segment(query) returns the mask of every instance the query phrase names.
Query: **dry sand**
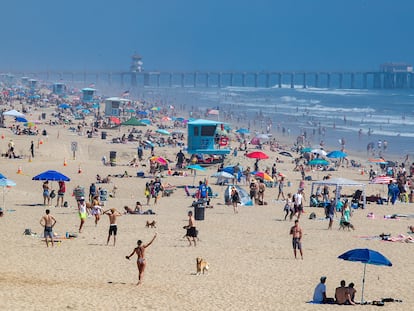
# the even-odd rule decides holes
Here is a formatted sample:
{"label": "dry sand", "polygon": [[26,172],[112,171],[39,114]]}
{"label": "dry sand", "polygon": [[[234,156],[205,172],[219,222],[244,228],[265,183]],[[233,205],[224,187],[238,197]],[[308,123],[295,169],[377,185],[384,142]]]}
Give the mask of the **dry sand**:
{"label": "dry sand", "polygon": [[[219,197],[213,200],[214,208],[206,210],[205,220],[197,222],[200,240],[197,247],[189,247],[182,228],[186,223],[192,199],[187,197],[183,189],[178,189],[169,197],[161,198],[157,206],[151,206],[158,215],[126,215],[119,218],[118,242],[116,246],[105,246],[109,221],[105,215],[95,228],[93,218],[88,218],[83,233],[76,239],[66,240],[53,248],[47,248],[41,238],[22,235],[24,229],[29,228],[38,233],[43,232],[39,221],[46,207],[31,205],[43,203],[40,181],[32,181],[32,177],[48,169],[57,170],[71,177],[65,197],[71,208],[50,208],[57,221],[55,233],[76,232],[79,225],[75,199],[70,194],[78,184],[87,188],[97,175],[120,174],[126,170],[134,177],[138,169],[147,172],[147,168],[132,168],[124,166],[136,153],[136,144],[112,144],[97,137],[78,136],[63,127],[40,125],[48,131],[48,137],[13,136],[6,128],[0,131],[6,137],[0,141],[0,151],[5,152],[9,139],[15,140],[17,154],[29,155],[30,140],[44,140],[35,151],[35,157],[31,163],[28,158],[12,160],[1,158],[1,173],[16,182],[17,186],[6,190],[6,209],[4,217],[0,219],[0,310],[301,310],[334,310],[348,307],[315,305],[305,303],[312,299],[313,291],[322,275],[327,275],[328,296],[332,296],[341,279],[355,283],[359,301],[361,291],[363,264],[337,260],[338,255],[352,248],[370,248],[381,252],[392,261],[394,267],[367,266],[365,298],[370,301],[388,297],[401,299],[404,303],[389,303],[385,307],[394,310],[414,310],[413,282],[414,278],[413,244],[385,242],[375,239],[365,239],[360,236],[374,236],[382,233],[407,234],[407,226],[414,223],[414,219],[384,220],[383,215],[395,213],[414,214],[413,204],[397,203],[394,207],[371,204],[364,210],[356,210],[353,219],[356,231],[339,231],[335,222],[333,231],[327,231],[327,220],[309,220],[308,215],[312,210],[322,219],[323,209],[307,207],[302,218],[304,260],[294,260],[289,232],[292,222],[283,221],[283,203],[273,201],[277,194],[277,188],[267,188],[265,195],[268,206],[241,207],[238,215],[233,214],[232,208],[224,205],[223,187],[214,185],[214,179],[210,177],[216,168],[209,168],[207,172],[198,174],[197,179],[206,177]],[[127,178],[113,178],[113,184],[105,185],[109,191],[115,183],[118,188],[116,198],[110,198],[106,205],[122,211],[124,205],[134,206],[136,200],[144,201],[144,183],[150,179],[131,177]],[[156,230],[159,236],[146,252],[148,262],[144,283],[137,287],[137,272],[135,259],[125,259],[135,246],[138,238],[148,243]],[[279,157],[286,162],[277,166],[293,184],[286,192],[295,192],[299,183],[300,173],[292,171],[291,158]],[[368,182],[366,176],[360,174],[358,169],[341,169],[332,175]],[[195,260],[199,255],[211,263],[208,275],[195,276]],[[103,166],[100,160],[103,155],[109,156],[110,149],[118,152],[117,167]],[[167,177],[162,180],[177,186],[192,184],[193,177]],[[174,160],[179,148],[156,149],[157,154]],[[253,160],[229,157],[228,163],[253,164]],[[72,160],[71,141],[78,141],[76,160]],[[383,187],[367,185],[368,194],[378,193]],[[145,221],[157,220],[157,229],[146,228]],[[369,212],[374,212],[377,217],[373,220],[366,217]],[[118,130],[110,130],[108,135],[119,136]],[[374,306],[356,306],[370,311]],[[270,167],[272,163],[270,159],[262,162]],[[310,182],[306,183],[306,192],[310,192]],[[24,173],[16,175],[19,165]],[[267,151],[273,160],[277,154]],[[81,164],[82,174],[77,173]],[[68,166],[62,166],[65,158]],[[356,189],[349,189],[349,195]],[[57,184],[51,183],[56,190]],[[315,180],[317,173],[312,173]]]}

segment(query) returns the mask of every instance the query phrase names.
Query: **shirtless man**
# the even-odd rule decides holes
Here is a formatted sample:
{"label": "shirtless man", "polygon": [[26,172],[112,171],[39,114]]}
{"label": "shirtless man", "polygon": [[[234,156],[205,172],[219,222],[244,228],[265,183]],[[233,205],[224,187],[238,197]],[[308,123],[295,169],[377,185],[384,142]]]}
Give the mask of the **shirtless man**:
{"label": "shirtless man", "polygon": [[117,229],[117,225],[116,222],[117,216],[121,216],[123,215],[114,208],[109,209],[111,210],[107,210],[103,212],[103,214],[108,215],[110,224],[108,236],[107,241],[107,246],[109,243],[111,235],[115,236],[114,237],[114,242],[113,246],[115,246],[116,242]]}
{"label": "shirtless man", "polygon": [[195,225],[195,219],[194,219],[192,211],[189,211],[188,214],[188,225],[184,228],[188,230],[187,231],[186,236],[189,242],[189,246],[192,246],[191,241],[193,241],[195,247],[196,245],[197,231]]}
{"label": "shirtless man", "polygon": [[53,228],[56,223],[56,222],[55,218],[51,215],[50,214],[50,210],[48,209],[47,208],[45,212],[46,214],[41,218],[40,223],[44,228],[44,235],[47,248],[49,246],[48,239],[49,237],[51,240],[51,244],[53,248],[54,244],[53,233]]}
{"label": "shirtless man", "polygon": [[343,279],[340,283],[340,287],[337,287],[335,291],[335,302],[340,305],[352,305],[356,304],[352,301],[350,294],[350,292],[349,289],[344,285],[346,284],[344,280]]}
{"label": "shirtless man", "polygon": [[126,259],[130,259],[134,254],[137,254],[138,258],[137,259],[138,277],[138,281],[137,285],[143,284],[142,283],[142,281],[146,265],[145,253],[145,249],[152,244],[155,239],[157,235],[157,233],[156,232],[154,236],[152,239],[148,244],[142,245],[142,241],[140,240],[137,241],[137,246],[132,252],[129,256],[126,256]]}
{"label": "shirtless man", "polygon": [[295,225],[290,229],[290,233],[292,236],[292,243],[295,259],[297,258],[297,249],[299,249],[301,257],[302,260],[303,258],[302,246],[301,242],[302,236],[303,234],[302,229],[299,225],[299,220],[295,220]]}
{"label": "shirtless man", "polygon": [[260,205],[260,201],[263,205],[264,203],[264,194],[266,186],[265,185],[263,181],[262,180],[259,182],[258,191],[258,201]]}

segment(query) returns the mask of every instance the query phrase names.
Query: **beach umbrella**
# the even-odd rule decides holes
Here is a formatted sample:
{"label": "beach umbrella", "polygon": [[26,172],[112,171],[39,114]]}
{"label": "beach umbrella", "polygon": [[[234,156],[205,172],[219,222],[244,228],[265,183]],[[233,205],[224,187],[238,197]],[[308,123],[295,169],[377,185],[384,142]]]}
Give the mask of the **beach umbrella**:
{"label": "beach umbrella", "polygon": [[207,170],[203,167],[197,164],[194,164],[186,166],[187,169],[190,169],[198,171],[205,171]]}
{"label": "beach umbrella", "polygon": [[253,172],[252,174],[266,181],[273,181],[273,178],[271,176],[264,172]]}
{"label": "beach umbrella", "polygon": [[182,122],[186,119],[182,117],[178,117],[174,119],[179,122]]}
{"label": "beach umbrella", "polygon": [[24,114],[19,112],[16,110],[11,110],[9,111],[3,112],[3,115],[6,116],[19,117],[23,117],[24,119],[25,115]]}
{"label": "beach umbrella", "polygon": [[154,111],[159,111],[162,109],[159,107],[152,107],[151,110]]}
{"label": "beach umbrella", "polygon": [[286,151],[282,151],[280,152],[279,153],[279,154],[285,156],[289,157],[293,157],[294,156],[290,153]]}
{"label": "beach umbrella", "polygon": [[326,156],[327,154],[327,152],[322,149],[313,149],[309,152],[316,154],[323,155],[321,156]]}
{"label": "beach umbrella", "polygon": [[156,132],[163,135],[170,135],[171,133],[169,131],[162,129],[157,129]]}
{"label": "beach umbrella", "polygon": [[49,181],[70,181],[70,178],[57,171],[53,170],[49,170],[33,177],[32,180]]}
{"label": "beach umbrella", "polygon": [[24,123],[29,121],[23,117],[17,117],[16,116],[15,121],[19,122],[23,122]]}
{"label": "beach umbrella", "polygon": [[13,181],[9,179],[5,178],[4,175],[0,174],[0,175],[4,177],[4,178],[0,178],[0,187],[4,188],[3,189],[3,211],[5,208],[5,188],[8,187],[16,186],[16,183]]}
{"label": "beach umbrella", "polygon": [[58,108],[63,109],[67,109],[71,107],[70,105],[66,103],[63,103],[59,105]]}
{"label": "beach umbrella", "polygon": [[305,148],[303,148],[299,151],[302,153],[307,153],[312,151],[313,149],[314,148],[307,147]]}
{"label": "beach umbrella", "polygon": [[120,119],[116,117],[112,116],[109,118],[110,122],[111,122],[118,125],[121,123]]}
{"label": "beach umbrella", "polygon": [[81,111],[85,114],[89,114],[92,112],[88,109],[84,109]]}
{"label": "beach umbrella", "polygon": [[256,159],[268,159],[269,157],[268,155],[263,152],[259,151],[256,151],[246,154],[246,157]]}
{"label": "beach umbrella", "polygon": [[147,140],[145,140],[144,143],[145,144],[151,147],[155,147],[155,146],[151,141]]}
{"label": "beach umbrella", "polygon": [[389,176],[378,176],[369,182],[372,184],[389,184],[391,180],[392,181],[394,182],[397,181],[393,178]]}
{"label": "beach umbrella", "polygon": [[241,128],[235,131],[238,133],[241,134],[250,134],[250,131],[248,129],[244,128]]}
{"label": "beach umbrella", "polygon": [[368,162],[378,164],[388,164],[388,162],[382,158],[370,158],[369,157]]}
{"label": "beach umbrella", "polygon": [[167,116],[165,116],[161,118],[161,121],[165,122],[173,120],[169,117]]}
{"label": "beach umbrella", "polygon": [[5,177],[4,175],[0,173],[0,179],[6,179],[6,175]]}
{"label": "beach umbrella", "polygon": [[308,165],[314,166],[316,165],[320,165],[325,166],[329,165],[329,162],[326,160],[317,158],[315,159],[314,159],[308,162]]}
{"label": "beach umbrella", "polygon": [[97,109],[101,107],[100,106],[98,103],[94,103],[92,106],[93,109]]}
{"label": "beach umbrella", "polygon": [[326,155],[326,157],[331,158],[335,158],[337,159],[344,158],[348,155],[345,152],[338,150],[330,152]]}
{"label": "beach umbrella", "polygon": [[138,115],[142,115],[145,116],[149,114],[145,111],[141,111],[143,110],[137,112]]}
{"label": "beach umbrella", "polygon": [[234,175],[233,175],[229,173],[224,171],[219,171],[221,172],[217,172],[210,176],[212,176],[213,177],[225,179],[233,179],[235,178]]}
{"label": "beach umbrella", "polygon": [[366,265],[369,264],[383,266],[393,266],[390,260],[380,253],[376,251],[370,249],[364,248],[366,249],[353,249],[346,252],[339,256],[337,258],[349,261],[360,262],[364,264],[364,269],[362,282],[361,299],[361,304],[365,303],[364,302],[364,287],[365,283]]}
{"label": "beach umbrella", "polygon": [[151,125],[152,121],[151,123],[151,120],[147,119],[141,119],[140,121],[145,124],[147,125]]}
{"label": "beach umbrella", "polygon": [[152,161],[154,161],[162,165],[167,165],[168,163],[168,162],[165,158],[158,156],[154,156],[149,159]]}

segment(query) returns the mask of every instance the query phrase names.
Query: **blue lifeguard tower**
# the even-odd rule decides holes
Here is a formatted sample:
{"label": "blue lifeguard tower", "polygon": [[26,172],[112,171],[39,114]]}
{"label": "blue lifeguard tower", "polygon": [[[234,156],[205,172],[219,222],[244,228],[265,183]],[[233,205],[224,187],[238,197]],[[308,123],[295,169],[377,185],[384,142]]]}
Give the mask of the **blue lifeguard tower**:
{"label": "blue lifeguard tower", "polygon": [[84,88],[80,91],[82,91],[82,102],[86,103],[90,103],[93,102],[94,95],[96,91],[95,89],[91,88]]}
{"label": "blue lifeguard tower", "polygon": [[28,86],[31,92],[34,92],[36,90],[38,82],[36,79],[29,79],[28,82]]}
{"label": "blue lifeguard tower", "polygon": [[[217,121],[198,119],[188,123],[188,147],[187,152],[190,154],[209,154],[223,155],[231,153],[229,149],[216,141],[222,139],[218,135],[218,126],[224,126],[224,123]],[[220,144],[224,148],[217,148]]]}
{"label": "blue lifeguard tower", "polygon": [[60,95],[64,95],[66,90],[66,87],[64,83],[63,83],[58,82],[53,84],[52,89],[53,94]]}
{"label": "blue lifeguard tower", "polygon": [[21,82],[23,86],[28,86],[29,84],[29,77],[23,76],[25,77],[21,77]]}

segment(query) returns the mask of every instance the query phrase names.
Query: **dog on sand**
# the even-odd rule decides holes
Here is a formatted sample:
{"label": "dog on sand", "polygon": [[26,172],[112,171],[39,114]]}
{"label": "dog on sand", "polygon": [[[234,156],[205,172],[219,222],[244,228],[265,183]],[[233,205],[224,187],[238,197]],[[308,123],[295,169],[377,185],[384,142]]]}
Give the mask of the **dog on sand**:
{"label": "dog on sand", "polygon": [[156,228],[156,222],[155,220],[151,221],[151,222],[147,220],[146,223],[146,227],[149,228]]}
{"label": "dog on sand", "polygon": [[197,257],[196,260],[196,265],[197,271],[196,275],[200,275],[202,271],[203,275],[206,271],[207,273],[209,268],[209,263],[202,258],[201,257]]}
{"label": "dog on sand", "polygon": [[347,222],[341,219],[339,225],[339,230],[341,229],[345,230],[347,228],[349,232],[351,230],[349,229],[355,230],[355,227],[349,222]]}

